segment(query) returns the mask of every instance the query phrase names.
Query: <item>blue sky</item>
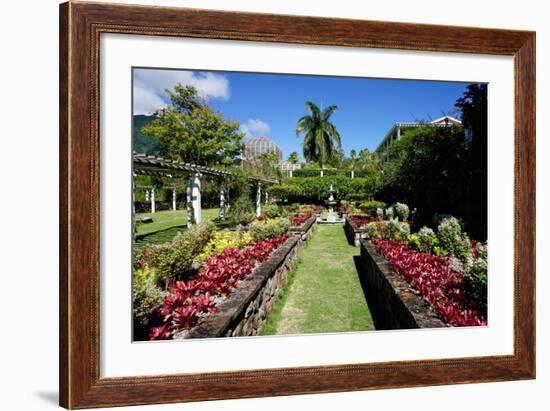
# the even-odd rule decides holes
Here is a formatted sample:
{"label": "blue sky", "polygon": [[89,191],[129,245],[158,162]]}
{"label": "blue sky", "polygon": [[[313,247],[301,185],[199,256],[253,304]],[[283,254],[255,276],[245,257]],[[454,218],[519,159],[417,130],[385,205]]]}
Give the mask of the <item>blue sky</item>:
{"label": "blue sky", "polygon": [[395,122],[436,119],[452,110],[455,102],[465,90],[469,83],[314,76],[172,70],[146,69],[134,69],[134,114],[148,114],[167,103],[164,88],[171,88],[177,83],[194,85],[207,100],[210,106],[222,113],[223,117],[232,119],[242,124],[242,129],[249,137],[263,135],[272,139],[281,147],[286,158],[290,152],[297,151],[302,157],[301,138],[296,138],[295,129],[297,119],[306,114],[305,102],[309,100],[324,108],[333,103],[338,106],[338,110],[331,118],[340,133],[344,150],[347,155],[352,148],[358,151],[363,148],[374,149]]}

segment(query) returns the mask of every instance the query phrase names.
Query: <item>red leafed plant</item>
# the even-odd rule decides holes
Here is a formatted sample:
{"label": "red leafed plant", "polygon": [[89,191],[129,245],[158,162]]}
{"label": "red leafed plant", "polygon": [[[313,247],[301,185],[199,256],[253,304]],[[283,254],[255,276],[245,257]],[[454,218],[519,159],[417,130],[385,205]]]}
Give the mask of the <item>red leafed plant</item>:
{"label": "red leafed plant", "polygon": [[361,228],[369,223],[373,221],[369,216],[363,215],[349,215],[348,217],[357,227]]}
{"label": "red leafed plant", "polygon": [[294,215],[291,222],[293,227],[298,227],[305,223],[312,215],[311,213],[301,213]]}
{"label": "red leafed plant", "polygon": [[216,312],[216,298],[229,295],[237,282],[252,272],[256,265],[262,262],[288,238],[285,236],[281,236],[254,243],[242,249],[236,248],[228,248],[216,255],[209,257],[203,267],[190,279],[183,281],[178,281],[170,287],[170,292],[165,296],[163,306],[158,310],[164,321],[163,326],[151,328],[149,334],[151,340],[170,339],[174,332],[183,329],[188,329],[196,325],[202,316]]}
{"label": "red leafed plant", "polygon": [[464,278],[463,274],[452,271],[447,257],[441,257],[413,250],[409,245],[390,240],[383,240],[374,238],[370,240],[376,247],[389,261],[395,271],[403,275],[411,285],[417,289],[422,298],[430,304],[444,321],[453,326],[472,326],[487,325],[486,321],[477,311],[468,309],[463,305],[464,299]]}

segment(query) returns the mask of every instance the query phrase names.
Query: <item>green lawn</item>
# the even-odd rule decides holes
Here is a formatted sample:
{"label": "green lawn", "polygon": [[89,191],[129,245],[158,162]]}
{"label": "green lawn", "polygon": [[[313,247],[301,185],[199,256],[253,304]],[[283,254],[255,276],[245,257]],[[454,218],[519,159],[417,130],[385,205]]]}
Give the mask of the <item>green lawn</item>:
{"label": "green lawn", "polygon": [[[137,213],[136,216],[149,217],[153,217],[153,222],[145,224],[140,224],[137,229],[137,239],[135,245],[138,248],[153,244],[160,244],[171,240],[177,233],[186,229],[187,219],[187,214],[186,210],[177,210],[175,211],[167,210],[154,213]],[[202,209],[202,221],[208,221],[217,217],[220,209],[214,208],[212,209]]]}
{"label": "green lawn", "polygon": [[353,257],[359,254],[359,249],[348,244],[342,226],[338,225],[319,225],[308,244],[301,252],[297,265],[289,274],[289,280],[287,284],[262,330],[262,335],[271,335],[357,331],[374,330],[374,325],[357,272]]}

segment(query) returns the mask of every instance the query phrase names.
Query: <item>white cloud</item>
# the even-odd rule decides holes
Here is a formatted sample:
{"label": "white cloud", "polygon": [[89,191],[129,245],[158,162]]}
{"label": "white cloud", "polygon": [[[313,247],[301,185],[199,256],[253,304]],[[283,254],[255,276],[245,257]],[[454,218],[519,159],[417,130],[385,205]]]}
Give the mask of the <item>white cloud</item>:
{"label": "white cloud", "polygon": [[200,96],[206,99],[217,98],[224,100],[228,100],[230,96],[229,83],[228,79],[224,76],[217,73],[154,69],[136,69],[134,72],[134,114],[151,114],[152,112],[165,106],[164,98],[166,97],[165,89],[172,89],[176,84],[189,85],[194,86],[197,90]]}
{"label": "white cloud", "polygon": [[248,137],[263,136],[267,136],[270,132],[270,128],[268,124],[262,120],[258,119],[249,119],[248,121],[240,126],[240,131],[244,133]]}

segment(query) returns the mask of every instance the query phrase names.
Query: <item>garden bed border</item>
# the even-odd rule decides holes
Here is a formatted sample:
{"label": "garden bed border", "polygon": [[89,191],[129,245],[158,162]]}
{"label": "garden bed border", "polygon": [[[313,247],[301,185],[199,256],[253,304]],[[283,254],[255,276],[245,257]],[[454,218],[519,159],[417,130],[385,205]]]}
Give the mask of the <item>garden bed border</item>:
{"label": "garden bed border", "polygon": [[301,226],[297,227],[291,227],[289,230],[290,233],[300,238],[303,243],[307,242],[311,237],[315,228],[317,219],[318,218],[316,214],[313,214],[309,219],[304,222]]}
{"label": "garden bed border", "polygon": [[196,326],[188,331],[176,333],[175,339],[188,338],[203,338],[226,337],[249,336],[258,335],[280,292],[288,277],[288,273],[297,259],[301,241],[299,236],[291,236],[280,246],[263,262],[259,265],[247,276],[237,283],[237,287],[217,306],[217,313],[209,315]]}
{"label": "garden bed border", "polygon": [[360,256],[363,267],[362,274],[364,278],[369,304],[375,323],[376,329],[403,329],[426,328],[444,328],[449,326],[440,319],[428,303],[422,299],[404,277],[392,269],[391,265],[369,240],[360,239]]}
{"label": "garden bed border", "polygon": [[365,238],[366,228],[361,228],[350,219],[348,214],[345,214],[344,219],[345,217],[344,230],[347,238],[350,244],[357,246],[361,245],[360,244],[360,240]]}

